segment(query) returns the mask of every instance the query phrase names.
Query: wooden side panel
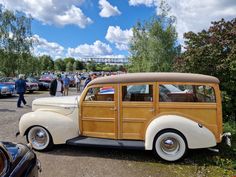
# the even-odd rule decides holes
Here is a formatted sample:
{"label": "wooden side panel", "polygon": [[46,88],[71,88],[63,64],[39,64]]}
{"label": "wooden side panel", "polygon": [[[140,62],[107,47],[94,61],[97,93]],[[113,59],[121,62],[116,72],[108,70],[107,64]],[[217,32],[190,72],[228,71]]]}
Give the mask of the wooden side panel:
{"label": "wooden side panel", "polygon": [[108,103],[104,102],[90,102],[88,103],[84,103],[83,106],[83,111],[82,115],[83,115],[82,119],[83,135],[88,136],[96,137],[109,138],[116,138],[116,111],[114,111],[115,102]]}
{"label": "wooden side panel", "polygon": [[122,120],[121,137],[123,139],[129,139],[144,140],[144,137],[145,133],[144,133],[146,125],[149,121],[149,120],[153,118],[154,114],[154,107],[152,101],[151,103],[143,102],[126,102],[128,103],[123,102],[122,107],[122,115],[121,122]]}

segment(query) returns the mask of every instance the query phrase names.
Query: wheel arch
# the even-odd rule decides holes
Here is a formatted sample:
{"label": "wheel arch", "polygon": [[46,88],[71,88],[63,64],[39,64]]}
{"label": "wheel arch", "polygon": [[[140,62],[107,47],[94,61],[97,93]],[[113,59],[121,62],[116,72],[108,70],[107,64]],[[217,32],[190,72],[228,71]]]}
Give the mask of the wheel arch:
{"label": "wheel arch", "polygon": [[184,134],[178,130],[173,128],[167,128],[160,130],[156,135],[154,138],[153,145],[153,149],[155,144],[154,143],[158,137],[162,134],[166,132],[172,132],[177,134],[181,136],[185,142],[186,144],[187,149],[188,147],[188,143],[186,138]]}
{"label": "wheel arch", "polygon": [[[48,133],[50,137],[53,144],[54,144],[53,138],[49,130],[43,126],[39,125],[33,125],[29,127],[28,127],[25,131],[23,135],[27,137],[27,135],[30,129],[34,127],[41,127],[45,129]],[[26,137],[27,141],[28,141],[28,140]]]}
{"label": "wheel arch", "polygon": [[187,148],[192,149],[211,147],[215,146],[216,144],[216,139],[214,135],[210,130],[203,126],[198,126],[200,125],[196,122],[185,117],[174,115],[163,115],[158,117],[151,121],[146,130],[145,137],[145,149],[148,150],[152,150],[153,148],[153,144],[156,137],[160,132],[167,130],[171,130],[176,131],[183,135],[186,141],[186,144]]}
{"label": "wheel arch", "polygon": [[[32,146],[34,150],[39,151],[48,151],[52,149],[54,145],[54,143],[51,133],[44,127],[39,125],[36,125],[29,127],[25,132],[26,139],[28,143],[32,143]],[[32,142],[30,142],[29,138],[29,134],[30,130],[34,128],[35,127],[40,128],[45,130],[47,132],[49,140],[47,146],[44,147],[46,148],[39,149],[35,148]]]}
{"label": "wheel arch", "polygon": [[73,138],[77,136],[78,136],[78,128],[74,122],[73,120],[68,117],[54,112],[46,111],[34,111],[36,112],[32,112],[24,114],[20,119],[19,126],[20,135],[22,136],[26,135],[27,131],[29,131],[31,127],[38,126],[45,128],[50,134],[54,144],[62,144],[66,142],[66,140]]}

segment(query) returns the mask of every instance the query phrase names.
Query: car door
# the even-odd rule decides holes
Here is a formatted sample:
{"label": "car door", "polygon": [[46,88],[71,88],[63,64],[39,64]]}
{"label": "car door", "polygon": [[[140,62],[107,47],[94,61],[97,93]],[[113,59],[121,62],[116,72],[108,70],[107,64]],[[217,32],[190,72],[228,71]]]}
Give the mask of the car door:
{"label": "car door", "polygon": [[121,94],[120,99],[120,108],[119,131],[119,139],[127,139],[144,140],[145,134],[145,132],[147,125],[154,116],[156,112],[155,108],[156,100],[154,89],[156,87],[155,83],[137,83],[133,84],[124,84],[120,85]]}
{"label": "car door", "polygon": [[80,115],[81,116],[80,121],[80,131],[81,135],[92,137],[106,138],[117,139],[117,120],[118,116],[117,111],[118,106],[117,103],[117,86],[115,85],[110,84],[106,85],[99,85],[93,86],[88,87],[85,91],[85,95],[81,97],[83,99],[81,103],[80,110],[81,110]]}

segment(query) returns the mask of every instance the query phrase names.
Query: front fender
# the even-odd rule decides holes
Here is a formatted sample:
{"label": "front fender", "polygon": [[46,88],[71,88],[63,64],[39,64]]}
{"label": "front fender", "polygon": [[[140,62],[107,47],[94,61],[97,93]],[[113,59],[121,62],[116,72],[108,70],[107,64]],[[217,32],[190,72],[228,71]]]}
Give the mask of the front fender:
{"label": "front fender", "polygon": [[51,135],[53,140],[54,144],[62,144],[66,142],[66,140],[73,138],[77,136],[79,131],[78,128],[77,123],[73,121],[74,120],[69,117],[54,112],[44,111],[34,111],[36,112],[32,112],[24,114],[21,118],[19,123],[19,127],[20,135],[24,136],[28,128],[38,125],[43,127],[47,129]]}
{"label": "front fender", "polygon": [[212,147],[216,145],[216,140],[214,135],[210,130],[203,126],[201,128],[198,123],[191,120],[187,118],[181,116],[171,115],[165,115],[157,118],[152,121],[147,128],[145,136],[145,149],[148,150],[152,150],[153,146],[154,139],[158,132],[165,129],[173,129],[177,130],[183,134],[186,139],[187,143],[189,149],[193,149],[202,148]]}

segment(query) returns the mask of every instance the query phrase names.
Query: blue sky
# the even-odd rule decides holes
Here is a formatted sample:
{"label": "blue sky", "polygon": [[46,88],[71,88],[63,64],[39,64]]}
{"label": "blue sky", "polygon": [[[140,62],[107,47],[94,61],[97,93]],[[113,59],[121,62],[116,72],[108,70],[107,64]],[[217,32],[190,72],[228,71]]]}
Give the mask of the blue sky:
{"label": "blue sky", "polygon": [[81,28],[75,25],[57,26],[51,25],[45,24],[47,25],[42,25],[41,21],[34,20],[32,24],[32,32],[49,41],[53,41],[67,48],[71,47],[75,48],[79,45],[87,43],[88,44],[93,44],[97,39],[104,43],[108,43],[112,47],[114,55],[121,54],[128,55],[127,50],[119,50],[116,48],[114,43],[110,43],[105,38],[109,26],[118,26],[123,30],[127,29],[131,29],[138,21],[142,21],[147,20],[152,17],[156,15],[155,8],[147,8],[144,6],[132,7],[134,6],[129,6],[128,1],[121,4],[122,0],[114,1],[109,1],[115,6],[119,6],[119,9],[122,13],[119,15],[108,18],[104,18],[99,15],[100,10],[98,5],[98,1],[89,3],[91,5],[86,5],[87,3],[81,6],[82,11],[94,21],[85,28]]}
{"label": "blue sky", "polygon": [[[107,56],[119,57],[128,56],[129,52],[128,48],[129,42],[132,37],[132,27],[139,21],[149,20],[153,16],[158,15],[158,10],[161,0],[63,0],[65,1],[57,0],[0,0],[0,3],[6,8],[12,10],[17,10],[33,17],[32,26],[32,39],[34,42],[34,55],[41,55],[45,54],[50,55],[55,59],[61,57],[73,57],[78,58],[82,57]],[[178,34],[178,39],[181,44],[184,44],[183,33],[190,31],[198,32],[203,29],[207,29],[210,25],[211,21],[219,20],[222,18],[229,20],[236,17],[236,1],[234,0],[182,0],[166,0],[171,8],[170,14],[177,17],[176,27]]]}

